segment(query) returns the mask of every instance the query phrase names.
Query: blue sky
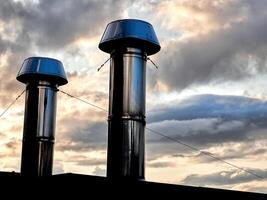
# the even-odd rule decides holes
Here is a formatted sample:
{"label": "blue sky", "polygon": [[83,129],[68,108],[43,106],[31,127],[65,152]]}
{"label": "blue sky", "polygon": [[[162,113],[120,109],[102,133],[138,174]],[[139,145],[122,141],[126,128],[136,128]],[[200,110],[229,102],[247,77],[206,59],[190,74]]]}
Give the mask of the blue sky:
{"label": "blue sky", "polygon": [[[31,56],[44,56],[56,58],[62,61],[68,76],[69,84],[61,88],[66,91],[107,109],[108,100],[109,68],[107,64],[99,73],[96,69],[110,56],[98,50],[98,43],[107,24],[113,20],[127,18],[136,18],[148,21],[153,25],[162,47],[159,53],[151,57],[160,67],[156,70],[149,62],[147,69],[147,126],[160,131],[171,137],[184,141],[204,151],[208,151],[223,159],[250,170],[264,177],[267,177],[267,139],[266,135],[267,127],[266,121],[267,115],[267,71],[266,64],[267,42],[267,4],[265,0],[202,0],[198,1],[190,0],[133,0],[129,1],[109,0],[62,1],[58,0],[0,0],[0,75],[2,82],[0,88],[0,111],[4,109],[20,92],[25,86],[16,81],[15,77],[24,59]],[[146,179],[152,181],[260,192],[267,193],[267,181],[258,179],[244,172],[205,157],[184,147],[166,140],[150,133],[146,133]],[[106,165],[107,131],[107,114],[58,93],[58,105],[54,173],[72,172],[88,174],[105,175]],[[11,171],[19,171],[24,107],[24,101],[22,97],[4,117],[0,119],[0,170]]]}

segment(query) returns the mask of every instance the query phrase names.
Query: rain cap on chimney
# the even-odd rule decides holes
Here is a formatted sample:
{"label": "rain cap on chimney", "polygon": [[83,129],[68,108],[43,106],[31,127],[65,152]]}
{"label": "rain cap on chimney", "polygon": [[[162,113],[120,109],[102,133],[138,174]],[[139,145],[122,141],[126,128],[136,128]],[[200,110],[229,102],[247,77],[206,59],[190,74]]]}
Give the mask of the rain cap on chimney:
{"label": "rain cap on chimney", "polygon": [[23,64],[17,75],[17,80],[23,83],[27,83],[38,80],[48,80],[60,86],[60,85],[64,85],[68,83],[65,72],[63,66],[63,64],[58,60],[52,58],[40,57],[30,57],[26,59],[25,59]]}
{"label": "rain cap on chimney", "polygon": [[153,27],[150,23],[140,20],[134,19],[125,19],[121,20],[114,21],[108,24],[106,28],[99,44],[99,48],[103,51],[107,53],[111,53],[111,51],[117,48],[128,47],[134,47],[142,49],[147,55],[151,55],[157,53],[160,49],[159,42],[155,33]]}

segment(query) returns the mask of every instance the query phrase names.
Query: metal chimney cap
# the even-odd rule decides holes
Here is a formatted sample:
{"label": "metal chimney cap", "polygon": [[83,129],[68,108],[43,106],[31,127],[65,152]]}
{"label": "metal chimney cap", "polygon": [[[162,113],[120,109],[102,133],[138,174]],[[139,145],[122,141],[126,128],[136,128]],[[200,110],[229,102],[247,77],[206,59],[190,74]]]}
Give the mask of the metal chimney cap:
{"label": "metal chimney cap", "polygon": [[59,85],[64,85],[68,83],[64,69],[62,62],[58,60],[52,58],[40,57],[30,57],[26,59],[25,59],[20,69],[16,78],[19,81],[23,83],[28,83],[33,81],[42,80],[47,80]]}
{"label": "metal chimney cap", "polygon": [[106,28],[99,44],[99,48],[103,51],[107,53],[111,53],[113,49],[124,47],[134,47],[139,48],[146,52],[148,56],[157,53],[160,49],[160,45],[152,25],[149,23],[141,20],[133,19],[124,19],[122,20],[117,20],[112,22],[108,24]]}

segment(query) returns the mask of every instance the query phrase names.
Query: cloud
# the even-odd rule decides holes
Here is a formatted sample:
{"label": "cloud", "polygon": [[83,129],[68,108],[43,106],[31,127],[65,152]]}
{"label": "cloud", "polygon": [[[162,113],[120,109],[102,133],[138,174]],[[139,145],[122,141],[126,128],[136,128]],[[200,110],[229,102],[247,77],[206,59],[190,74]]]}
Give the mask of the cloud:
{"label": "cloud", "polygon": [[88,151],[88,153],[82,151],[81,150],[79,154],[79,151],[72,151],[70,155],[69,153],[68,159],[67,159],[63,162],[72,163],[79,166],[89,166],[87,167],[94,166],[105,165],[106,163],[106,157],[102,155],[105,155],[105,152],[103,151]]}
{"label": "cloud", "polygon": [[[161,66],[158,71],[153,70],[148,78],[152,87],[160,87],[179,91],[185,88],[211,83],[224,82],[231,80],[238,81],[244,78],[266,73],[266,8],[264,0],[252,1],[211,1],[205,0],[197,2],[193,1],[147,1],[141,0],[128,2],[120,0],[80,1],[67,0],[63,2],[58,0],[20,1],[0,0],[0,78],[3,82],[0,86],[0,104],[2,108],[10,103],[10,99],[14,99],[25,85],[18,83],[15,78],[19,68],[26,57],[37,55],[54,57],[63,61],[69,80],[69,84],[63,88],[70,93],[106,108],[108,104],[108,72],[96,73],[95,63],[100,63],[102,58],[97,51],[97,44],[107,23],[113,20],[127,16],[137,18],[144,18],[153,24],[161,41],[162,49],[156,56],[156,62]],[[169,136],[182,140],[203,150],[210,151],[224,159],[257,159],[266,154],[266,102],[249,98],[228,96],[200,95],[178,102],[173,102],[159,107],[148,114],[148,127],[161,131]],[[106,152],[107,146],[107,132],[106,113],[100,112],[87,105],[59,94],[58,101],[57,125],[55,151],[56,163],[54,171],[60,173],[67,171],[83,170],[87,173],[89,167],[94,174],[104,175],[105,171],[102,167],[105,163],[104,153],[97,157],[99,152]],[[202,164],[207,161],[197,153],[162,138],[146,132],[148,161],[146,166],[160,171],[161,168],[175,168],[175,162],[158,159],[167,155],[172,158],[186,159],[190,164],[194,162]],[[17,166],[21,142],[15,132],[21,131],[21,126],[13,125],[3,130],[4,139],[0,154],[2,161],[9,168]],[[201,183],[199,175],[195,175],[185,180],[191,183]],[[238,180],[232,180],[231,184],[245,182],[250,184],[249,177]],[[9,122],[18,123],[12,115]],[[224,179],[219,179],[219,184],[224,185]],[[17,107],[13,107],[16,113],[21,113]],[[230,171],[224,176],[229,176],[235,172]],[[211,184],[213,179],[206,177]],[[132,15],[130,10],[137,15]]]}
{"label": "cloud", "polygon": [[[16,75],[24,59],[30,56],[50,56],[62,60],[66,68],[66,72],[69,76],[69,81],[68,88],[71,94],[81,97],[101,106],[107,105],[107,93],[105,89],[106,84],[99,84],[99,87],[95,87],[95,80],[99,81],[103,79],[87,71],[85,73],[79,71],[81,66],[88,66],[86,56],[97,50],[97,45],[85,52],[81,46],[85,43],[99,41],[107,22],[124,16],[124,9],[125,5],[124,1],[117,0],[111,1],[104,0],[96,1],[79,1],[75,2],[68,0],[63,2],[59,1],[42,0],[38,1],[9,1],[0,0],[0,67],[1,71],[0,78],[2,82],[0,86],[0,106],[4,109],[26,86],[16,81]],[[57,123],[55,151],[57,156],[61,157],[63,152],[79,152],[83,154],[92,150],[100,149],[105,151],[107,140],[106,136],[107,131],[103,122],[106,118],[106,113],[96,112],[90,107],[77,102],[62,95],[58,95]],[[4,131],[9,131],[9,135],[3,144],[3,157],[8,150],[8,157],[14,157],[18,159],[21,150],[15,142],[21,143],[21,126],[23,122],[14,117],[14,113],[23,113],[24,104],[24,96],[23,95],[7,114],[9,122],[5,126],[1,126]],[[75,65],[74,72],[69,72],[68,60],[71,60],[71,65]],[[56,171],[62,171],[62,165],[56,165]],[[86,161],[79,161],[78,166]],[[97,59],[94,55],[93,59]],[[17,109],[19,105],[21,109]]]}
{"label": "cloud", "polygon": [[[204,5],[195,4],[195,1],[188,1],[192,3],[183,3],[183,7],[189,10],[188,13],[184,13],[185,16],[191,16],[183,24],[189,24],[194,20],[199,12],[204,16],[199,19],[206,19],[202,24],[204,28],[210,25],[209,21],[212,19],[212,23],[219,26],[210,31],[203,33],[199,33],[192,36],[174,40],[172,38],[163,42],[163,46],[162,50],[157,56],[160,67],[158,72],[154,72],[150,85],[161,82],[168,86],[170,90],[180,90],[192,86],[203,85],[212,82],[224,82],[232,80],[235,81],[261,73],[266,73],[266,57],[267,41],[265,36],[267,32],[265,28],[267,19],[265,4],[264,0],[258,1],[232,1],[234,5],[223,3],[219,6],[215,6],[209,1],[201,1]],[[183,27],[179,27],[179,24],[171,24],[176,31],[183,32]],[[192,23],[196,25],[191,27],[198,27],[197,23]],[[165,4],[173,4],[170,2],[165,2]],[[176,19],[174,14],[172,22]],[[180,13],[176,9],[175,13]],[[162,21],[167,19],[163,17]]]}
{"label": "cloud", "polygon": [[[230,141],[240,141],[248,139],[247,135],[249,127],[244,122],[240,121],[225,121],[219,118],[214,118],[210,119],[200,119],[181,121],[176,120],[164,121],[156,123],[151,124],[148,126],[154,130],[157,130],[175,139],[180,140],[194,144],[200,146],[206,146],[212,144],[220,143]],[[163,140],[160,141],[163,142]]]}
{"label": "cloud", "polygon": [[53,167],[53,174],[60,174],[64,173],[63,167],[62,163],[56,162],[52,163],[54,164]]}
{"label": "cloud", "polygon": [[[152,110],[147,114],[149,123],[166,120],[187,120],[198,119],[219,118],[227,120],[253,121],[254,123],[258,122],[259,123],[264,120],[265,120],[267,111],[267,102],[257,99],[249,98],[241,96],[233,96],[202,94],[204,95],[199,95],[191,96],[179,102],[171,102],[170,106],[162,105],[158,105],[156,110]],[[157,108],[160,107],[160,109]]]}
{"label": "cloud", "polygon": [[50,0],[41,0],[37,2],[30,1],[24,2],[5,1],[1,0],[0,19],[6,23],[10,22],[15,20],[21,28],[21,32],[18,36],[18,41],[26,38],[21,38],[26,35],[30,44],[34,44],[41,48],[61,48],[82,36],[92,36],[96,33],[101,33],[107,22],[111,20],[111,19],[107,13],[112,13],[112,18],[120,18],[122,12],[115,12],[123,9],[124,2],[118,0],[110,1],[103,0],[99,1],[84,1],[74,2],[70,0],[64,1],[64,3],[58,0],[54,1]]}
{"label": "cloud", "polygon": [[[201,148],[206,146],[228,142],[236,142],[247,141],[259,138],[263,139],[265,138],[263,133],[266,129],[267,103],[264,101],[238,96],[228,96],[206,95],[196,95],[179,102],[166,106],[159,106],[160,108],[151,111],[148,115],[148,127],[161,132],[169,136],[185,142],[196,145]],[[148,134],[148,142],[157,142],[158,140]],[[167,140],[161,140],[162,142]]]}
{"label": "cloud", "polygon": [[[223,171],[206,175],[194,174],[187,176],[182,182],[182,183],[190,185],[199,185],[203,186],[214,185],[218,186],[223,185],[231,185],[249,182],[257,180],[258,182],[260,179],[254,176],[243,171],[239,171],[233,170],[231,171]],[[246,169],[262,177],[267,177],[267,170],[265,169]]]}
{"label": "cloud", "polygon": [[[100,38],[107,23],[112,20],[123,17],[123,12],[118,11],[124,10],[125,2],[119,0],[109,1],[105,0],[97,1],[81,1],[75,2],[68,0],[63,2],[58,0],[54,1],[47,0],[33,1],[24,1],[0,0],[1,5],[0,12],[0,64],[1,70],[0,79],[4,80],[0,88],[0,103],[5,107],[11,98],[15,98],[17,93],[26,86],[16,81],[16,75],[24,59],[31,56],[48,56],[60,59],[62,58],[63,63],[71,57],[73,63],[76,57],[80,61],[74,64],[80,66],[82,62],[85,62],[87,54],[82,51],[82,59],[80,54],[81,50],[80,46],[74,43],[82,38]],[[100,99],[104,96],[99,93],[96,98]],[[94,51],[98,48],[96,44]],[[112,13],[112,15],[107,15],[107,13]]]}
{"label": "cloud", "polygon": [[[236,159],[241,159],[245,158],[248,159],[252,159],[256,160],[266,156],[267,150],[264,146],[264,144],[259,144],[259,142],[251,141],[245,141],[247,142],[240,143],[236,143],[230,142],[230,144],[223,144],[218,147],[211,147],[209,151],[214,153],[218,158],[229,161],[230,160],[235,160],[236,163]],[[201,153],[199,153],[193,156],[192,162],[197,163],[205,163],[215,162],[219,161],[207,156],[206,156]]]}
{"label": "cloud", "polygon": [[253,181],[255,182],[242,183],[235,186],[232,188],[235,190],[248,191],[252,192],[265,193],[266,195],[267,191],[266,184],[267,182],[265,181]]}
{"label": "cloud", "polygon": [[98,176],[106,176],[106,170],[101,168],[97,166],[98,167],[95,167],[94,171],[91,173]]}
{"label": "cloud", "polygon": [[101,150],[105,150],[107,147],[107,128],[106,130],[107,125],[103,122],[90,122],[86,121],[81,123],[77,126],[72,127],[74,128],[69,128],[64,134],[59,136],[60,138],[64,137],[62,141],[59,140],[57,144],[56,145],[57,151],[68,151],[70,150],[80,152],[78,151],[83,151]]}
{"label": "cloud", "polygon": [[104,165],[106,164],[106,160],[104,159],[88,159],[86,160],[80,160],[75,163],[78,165],[89,166]]}
{"label": "cloud", "polygon": [[95,123],[89,124],[84,128],[86,129],[81,130],[80,134],[76,134],[74,133],[75,131],[70,135],[72,141],[76,142],[77,141],[81,141],[90,143],[101,143],[105,140],[107,136],[107,132],[106,127],[107,129],[107,124],[104,122],[98,122],[100,123]]}
{"label": "cloud", "polygon": [[[155,110],[151,112],[150,118],[148,126],[149,127],[162,132],[167,135],[190,144],[200,149],[211,150],[212,147],[218,145],[223,149],[223,144],[244,142],[245,143],[242,147],[236,148],[229,148],[234,146],[232,145],[224,148],[222,153],[216,150],[211,151],[221,158],[226,159],[241,158],[241,157],[255,154],[262,155],[265,151],[261,144],[257,149],[253,144],[248,142],[260,139],[264,140],[264,134],[265,126],[258,122],[265,116],[264,111],[266,106],[264,101],[249,98],[233,96],[199,95],[187,99],[177,104],[171,104],[172,106],[163,107],[159,110]],[[83,152],[97,150],[105,150],[107,147],[107,125],[105,121],[95,121],[94,116],[84,110],[77,112],[73,109],[68,115],[64,115],[58,123],[59,126],[64,126],[64,134],[57,135],[57,138],[65,137],[61,140],[57,139],[56,151],[78,151]],[[153,161],[160,156],[169,155],[174,155],[178,152],[187,154],[188,150],[186,147],[175,144],[159,136],[156,136],[147,131],[147,151],[150,156],[153,151],[153,156],[149,158]],[[205,162],[208,160],[202,156],[195,155],[193,159],[199,162]],[[153,167],[162,165],[162,163],[150,163]],[[257,133],[254,131],[263,129],[263,132]],[[91,116],[90,120],[87,120],[87,116]],[[251,120],[248,116],[255,116]]]}
{"label": "cloud", "polygon": [[[222,1],[216,0],[212,1],[208,0],[203,0],[196,2],[193,0],[175,0],[173,1],[167,1],[159,2],[156,5],[160,11],[157,16],[164,26],[170,30],[175,31],[180,30],[184,34],[195,35],[193,34],[206,33],[215,30],[219,29],[223,29],[237,22],[241,22],[245,20],[252,10],[258,9],[264,5],[264,1],[259,1],[252,3],[248,1],[241,1],[237,0],[229,1]],[[169,11],[170,15],[165,15],[163,14],[166,9]]]}
{"label": "cloud", "polygon": [[[176,102],[167,105],[158,106],[159,109],[152,110],[148,115],[148,122],[147,127],[160,132],[167,136],[186,143],[203,151],[208,151],[215,154],[218,157],[225,160],[232,159],[238,159],[247,158],[256,159],[264,156],[266,152],[265,145],[267,140],[265,132],[267,128],[266,126],[267,106],[266,101],[238,96],[197,95],[176,103]],[[147,150],[150,160],[154,160],[165,155],[172,155],[183,154],[189,162],[200,163],[214,161],[213,159],[209,158],[182,145],[169,140],[160,136],[154,134],[147,130],[146,132]]]}
{"label": "cloud", "polygon": [[167,168],[172,167],[170,168],[175,167],[176,167],[176,164],[174,162],[166,161],[152,161],[154,162],[150,162],[145,166],[152,168]]}

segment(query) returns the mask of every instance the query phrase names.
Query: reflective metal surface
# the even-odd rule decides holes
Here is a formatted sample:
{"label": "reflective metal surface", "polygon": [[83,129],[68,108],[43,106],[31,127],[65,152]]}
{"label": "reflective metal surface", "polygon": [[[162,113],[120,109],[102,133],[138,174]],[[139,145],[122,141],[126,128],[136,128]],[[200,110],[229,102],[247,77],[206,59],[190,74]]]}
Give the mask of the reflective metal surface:
{"label": "reflective metal surface", "polygon": [[55,59],[42,57],[31,57],[26,59],[25,59],[21,68],[18,73],[17,78],[18,81],[25,83],[27,83],[31,81],[42,80],[48,80],[59,85],[63,85],[68,83],[63,66],[61,62]]}
{"label": "reflective metal surface", "polygon": [[26,91],[25,110],[24,120],[23,141],[21,171],[21,176],[43,176],[52,175],[53,148],[54,144],[56,109],[56,87],[48,82],[41,81],[37,84],[31,84],[27,85]]}
{"label": "reflective metal surface", "polygon": [[141,49],[149,55],[157,53],[160,49],[159,42],[155,33],[152,25],[147,22],[141,20],[131,19],[124,19],[120,20],[114,21],[108,24],[103,35],[99,44],[99,48],[104,52],[111,53],[115,49],[123,47],[135,47]]}
{"label": "reflective metal surface", "polygon": [[21,176],[48,176],[52,175],[53,157],[53,153],[55,134],[56,104],[57,87],[67,83],[66,77],[62,63],[59,61],[54,59],[38,57],[32,57],[25,60],[17,76],[17,80],[27,84],[26,88],[25,109],[24,119],[23,140],[22,150],[21,171]]}
{"label": "reflective metal surface", "polygon": [[146,54],[139,49],[133,48],[127,48],[122,51],[120,50],[114,51],[112,55],[110,71],[109,112],[109,133],[108,150],[107,177],[114,178],[129,177],[135,179],[144,179],[144,145],[145,109],[145,96],[146,64]]}
{"label": "reflective metal surface", "polygon": [[98,47],[103,51],[111,54],[110,77],[109,102],[108,133],[108,150],[107,173],[108,178],[116,179],[125,178],[129,178],[134,180],[139,179],[144,179],[144,175],[145,137],[144,133],[145,123],[145,93],[146,65],[147,55],[151,55],[156,53],[160,50],[160,46],[152,25],[144,21],[133,19],[125,19],[111,22],[106,28]]}

